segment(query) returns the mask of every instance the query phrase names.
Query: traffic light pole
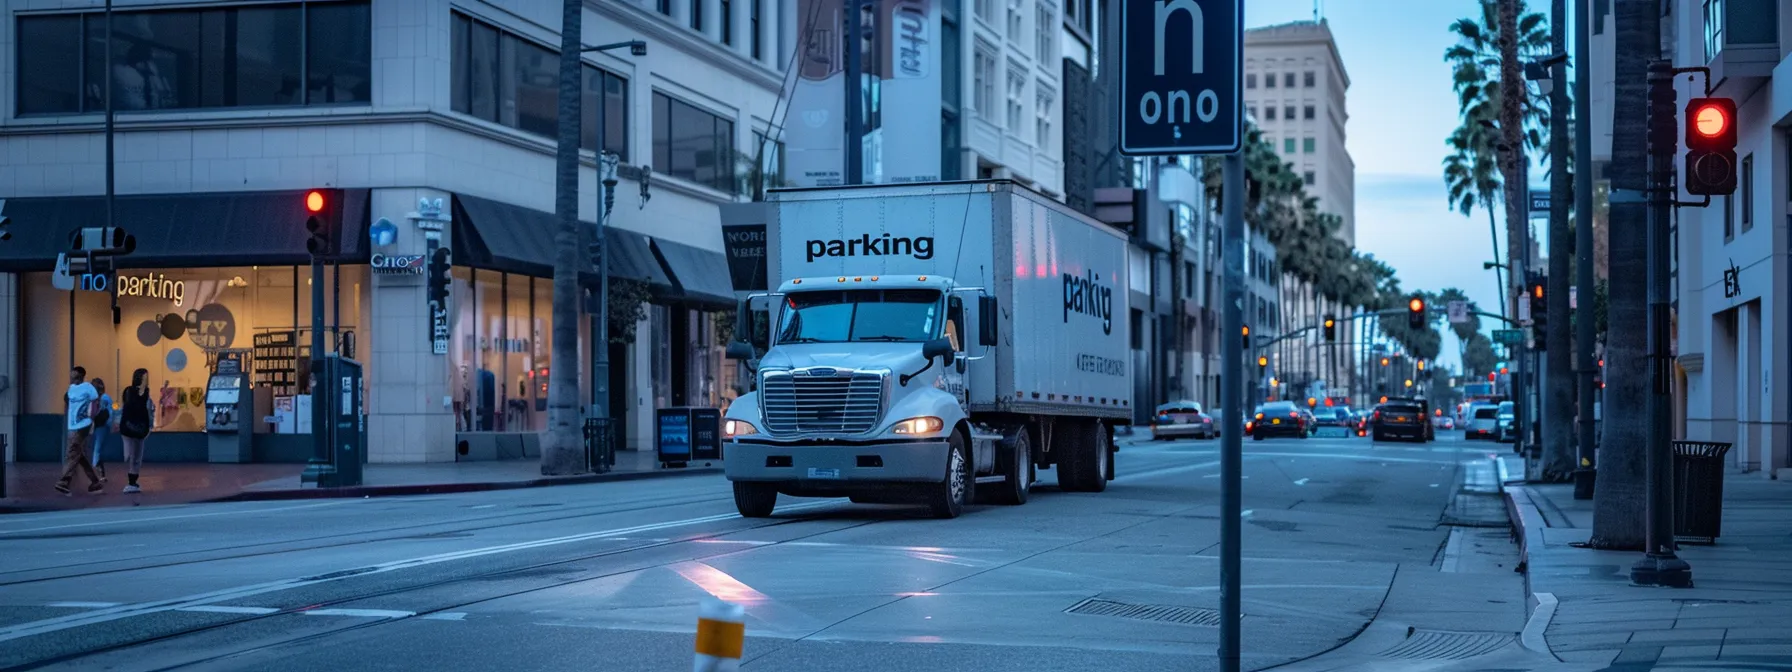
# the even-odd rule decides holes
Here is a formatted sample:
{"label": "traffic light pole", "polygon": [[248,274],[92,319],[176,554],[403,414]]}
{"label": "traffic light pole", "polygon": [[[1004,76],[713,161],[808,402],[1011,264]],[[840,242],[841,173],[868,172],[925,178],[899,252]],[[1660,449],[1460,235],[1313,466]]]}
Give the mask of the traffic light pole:
{"label": "traffic light pole", "polygon": [[1675,587],[1692,587],[1691,565],[1677,557],[1673,526],[1670,430],[1672,377],[1669,344],[1669,221],[1674,198],[1673,167],[1676,144],[1668,139],[1678,135],[1672,65],[1658,60],[1648,65],[1649,91],[1649,222],[1647,232],[1648,359],[1651,376],[1651,392],[1647,407],[1649,421],[1646,460],[1647,503],[1646,556],[1631,566],[1630,577],[1633,584]]}
{"label": "traffic light pole", "polygon": [[[1241,549],[1242,483],[1243,353],[1243,339],[1224,338],[1222,342],[1222,408],[1226,411],[1222,419],[1220,460],[1221,500],[1220,606],[1221,616],[1218,656],[1221,672],[1238,672],[1240,668]],[[1244,325],[1243,307],[1245,282],[1244,261],[1245,230],[1243,217],[1245,172],[1242,151],[1223,157],[1222,215],[1223,285],[1222,329],[1225,334],[1241,333]]]}

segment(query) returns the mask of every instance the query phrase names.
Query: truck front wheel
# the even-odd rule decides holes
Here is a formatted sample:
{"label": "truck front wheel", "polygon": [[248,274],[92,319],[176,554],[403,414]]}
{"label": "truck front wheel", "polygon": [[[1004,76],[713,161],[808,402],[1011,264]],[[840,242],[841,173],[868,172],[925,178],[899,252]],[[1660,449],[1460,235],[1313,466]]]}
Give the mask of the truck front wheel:
{"label": "truck front wheel", "polygon": [[1035,473],[1031,453],[1030,433],[1025,426],[1018,429],[1006,452],[998,457],[998,471],[1007,479],[993,496],[998,503],[1010,505],[1021,505],[1027,502]]}
{"label": "truck front wheel", "polygon": [[735,503],[740,516],[747,518],[768,518],[774,510],[778,494],[775,484],[758,482],[743,482],[737,481],[732,483]]}
{"label": "truck front wheel", "polygon": [[948,439],[947,467],[945,477],[941,482],[930,487],[927,502],[935,517],[945,519],[955,518],[959,516],[970,496],[971,482],[971,471],[963,433],[954,431]]}

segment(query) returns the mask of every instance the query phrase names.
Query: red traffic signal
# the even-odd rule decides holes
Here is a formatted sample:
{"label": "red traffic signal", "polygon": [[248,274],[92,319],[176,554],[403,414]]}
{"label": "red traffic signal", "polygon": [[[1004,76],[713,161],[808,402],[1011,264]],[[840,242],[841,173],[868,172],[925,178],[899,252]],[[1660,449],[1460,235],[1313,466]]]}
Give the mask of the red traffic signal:
{"label": "red traffic signal", "polygon": [[1685,109],[1685,132],[1688,151],[1685,157],[1685,183],[1687,192],[1694,195],[1730,195],[1737,189],[1737,158],[1734,150],[1737,144],[1737,111],[1735,102],[1728,98],[1696,98],[1689,101]]}
{"label": "red traffic signal", "polygon": [[308,213],[317,213],[323,210],[326,204],[324,194],[320,191],[313,190],[307,193],[305,199],[305,207]]}

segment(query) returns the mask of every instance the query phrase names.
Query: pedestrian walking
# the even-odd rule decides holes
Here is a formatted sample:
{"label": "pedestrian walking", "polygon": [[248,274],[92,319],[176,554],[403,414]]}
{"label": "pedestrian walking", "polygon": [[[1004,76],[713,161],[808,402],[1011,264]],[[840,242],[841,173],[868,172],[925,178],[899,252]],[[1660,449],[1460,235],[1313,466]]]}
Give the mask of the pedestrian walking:
{"label": "pedestrian walking", "polygon": [[63,471],[55,489],[65,495],[70,493],[70,488],[77,469],[84,471],[90,483],[87,489],[90,493],[102,491],[104,486],[90,463],[87,449],[99,403],[99,396],[93,385],[85,381],[86,373],[84,367],[75,366],[70,371],[70,383],[65,399],[67,404],[66,425],[68,433]]}
{"label": "pedestrian walking", "polygon": [[107,438],[111,435],[113,398],[108,395],[104,380],[96,377],[90,382],[99,396],[99,408],[93,419],[92,437],[89,448],[92,465],[97,472],[102,483],[107,482],[108,478],[103,463],[101,454]]}
{"label": "pedestrian walking", "polygon": [[154,426],[155,405],[149,390],[146,369],[139,368],[133,372],[131,385],[121,393],[121,404],[118,430],[123,444],[123,462],[127,471],[128,483],[122,492],[129,493],[141,492],[138,480],[143,456],[144,442]]}

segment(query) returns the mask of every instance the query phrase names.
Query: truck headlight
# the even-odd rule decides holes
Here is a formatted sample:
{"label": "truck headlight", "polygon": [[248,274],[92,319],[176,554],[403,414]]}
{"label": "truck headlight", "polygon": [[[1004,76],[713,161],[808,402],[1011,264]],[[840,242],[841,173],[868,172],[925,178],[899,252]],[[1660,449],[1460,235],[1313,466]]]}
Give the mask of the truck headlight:
{"label": "truck headlight", "polygon": [[925,416],[903,420],[893,425],[893,432],[899,434],[928,434],[940,431],[943,427],[943,420],[937,417]]}
{"label": "truck headlight", "polygon": [[750,423],[741,420],[729,419],[723,422],[723,431],[726,438],[734,438],[738,436],[755,434],[759,432],[756,427]]}

